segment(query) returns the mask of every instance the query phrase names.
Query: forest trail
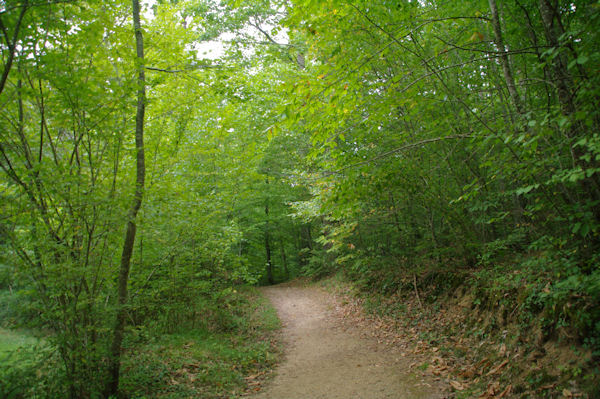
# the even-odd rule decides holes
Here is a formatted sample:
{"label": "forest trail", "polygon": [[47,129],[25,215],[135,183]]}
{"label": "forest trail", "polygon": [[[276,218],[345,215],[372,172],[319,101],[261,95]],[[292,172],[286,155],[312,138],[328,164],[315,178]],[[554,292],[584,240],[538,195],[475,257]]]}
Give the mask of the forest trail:
{"label": "forest trail", "polygon": [[409,371],[409,360],[373,339],[362,337],[358,328],[343,323],[336,311],[334,298],[319,288],[294,285],[281,285],[262,289],[264,294],[272,301],[283,324],[283,332],[285,351],[284,359],[276,371],[276,376],[267,385],[264,391],[256,395],[256,399],[377,399],[384,398],[397,399],[440,398],[445,397],[435,382],[422,380]]}

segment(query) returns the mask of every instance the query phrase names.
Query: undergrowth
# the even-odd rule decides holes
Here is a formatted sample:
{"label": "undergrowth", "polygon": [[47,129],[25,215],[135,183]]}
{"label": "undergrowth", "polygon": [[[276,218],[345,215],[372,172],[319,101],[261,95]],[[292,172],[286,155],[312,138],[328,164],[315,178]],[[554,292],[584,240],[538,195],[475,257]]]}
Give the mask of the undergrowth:
{"label": "undergrowth", "polygon": [[[252,388],[248,383],[248,376],[266,375],[277,359],[278,347],[275,332],[280,326],[276,313],[269,303],[255,288],[242,288],[232,292],[236,299],[229,302],[232,319],[221,325],[200,323],[198,328],[180,328],[168,333],[155,324],[133,326],[128,329],[121,370],[121,386],[122,396],[128,398],[167,398],[172,399],[198,397],[205,399],[236,398]],[[24,332],[0,330],[0,398],[49,398],[66,397],[65,380],[58,355],[48,343],[36,340]]]}
{"label": "undergrowth", "polygon": [[[464,389],[454,392],[458,398],[476,397],[494,391],[498,386],[510,393],[505,397],[540,398],[572,394],[592,398],[599,397],[600,365],[600,287],[597,273],[584,273],[574,265],[565,264],[570,260],[555,253],[530,253],[501,260],[472,268],[464,268],[421,264],[413,269],[370,265],[368,273],[361,272],[360,279],[348,271],[337,274],[330,284],[337,284],[336,280],[350,281],[355,288],[354,295],[360,298],[363,307],[368,313],[393,320],[392,324],[413,332],[415,345],[423,345],[433,348],[444,357],[453,371],[448,380],[460,381]],[[501,369],[492,372],[500,364]],[[489,258],[479,262],[490,262]]]}
{"label": "undergrowth", "polygon": [[123,365],[122,389],[129,398],[180,398],[199,397],[208,399],[215,398],[235,398],[248,389],[245,377],[265,372],[273,365],[277,357],[277,347],[273,334],[279,327],[279,321],[273,308],[254,290],[246,289],[238,306],[235,328],[227,331],[211,330],[205,328],[158,335],[140,329],[130,336]]}

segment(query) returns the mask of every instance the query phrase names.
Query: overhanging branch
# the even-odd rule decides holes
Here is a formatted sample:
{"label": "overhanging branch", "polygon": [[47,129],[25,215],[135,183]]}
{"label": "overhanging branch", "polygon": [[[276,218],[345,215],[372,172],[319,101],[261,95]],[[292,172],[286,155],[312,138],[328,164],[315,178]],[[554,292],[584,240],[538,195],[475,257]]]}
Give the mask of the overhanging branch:
{"label": "overhanging branch", "polygon": [[356,163],[349,165],[337,170],[333,171],[327,171],[323,174],[327,176],[340,173],[348,169],[367,164],[387,157],[399,152],[416,147],[426,144],[440,141],[449,140],[463,139],[468,138],[473,138],[474,136],[467,134],[461,134],[455,135],[434,138],[422,140],[414,143],[408,144],[404,146],[384,152],[372,158]]}

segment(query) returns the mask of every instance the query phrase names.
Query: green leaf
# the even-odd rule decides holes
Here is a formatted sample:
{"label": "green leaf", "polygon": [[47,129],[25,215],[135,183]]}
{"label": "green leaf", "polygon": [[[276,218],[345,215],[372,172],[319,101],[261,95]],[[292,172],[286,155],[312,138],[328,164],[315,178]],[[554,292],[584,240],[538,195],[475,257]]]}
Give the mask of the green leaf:
{"label": "green leaf", "polygon": [[585,55],[581,54],[583,55],[579,55],[576,61],[577,61],[578,64],[582,65],[586,63],[589,59],[589,57]]}

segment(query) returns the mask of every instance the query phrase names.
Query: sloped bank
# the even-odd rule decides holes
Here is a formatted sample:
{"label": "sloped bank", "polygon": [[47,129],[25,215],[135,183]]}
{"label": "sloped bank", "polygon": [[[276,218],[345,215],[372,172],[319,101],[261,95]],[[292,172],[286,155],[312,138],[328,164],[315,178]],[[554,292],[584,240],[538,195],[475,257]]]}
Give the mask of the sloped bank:
{"label": "sloped bank", "polygon": [[[578,320],[575,310],[594,306],[594,298],[583,298],[574,293],[561,305],[547,306],[534,299],[553,292],[545,278],[526,274],[519,270],[510,271],[505,268],[496,274],[472,270],[448,272],[430,271],[419,274],[396,274],[397,290],[384,294],[372,283],[353,284],[348,277],[339,274],[321,282],[343,298],[349,309],[346,313],[357,318],[354,322],[375,326],[373,333],[392,346],[397,342],[412,342],[406,349],[409,354],[419,356],[413,367],[426,375],[433,375],[448,384],[456,398],[549,398],[568,397],[593,398],[600,397],[598,385],[600,375],[597,342],[590,338],[590,331],[577,330]],[[564,317],[570,309],[572,318]]]}

